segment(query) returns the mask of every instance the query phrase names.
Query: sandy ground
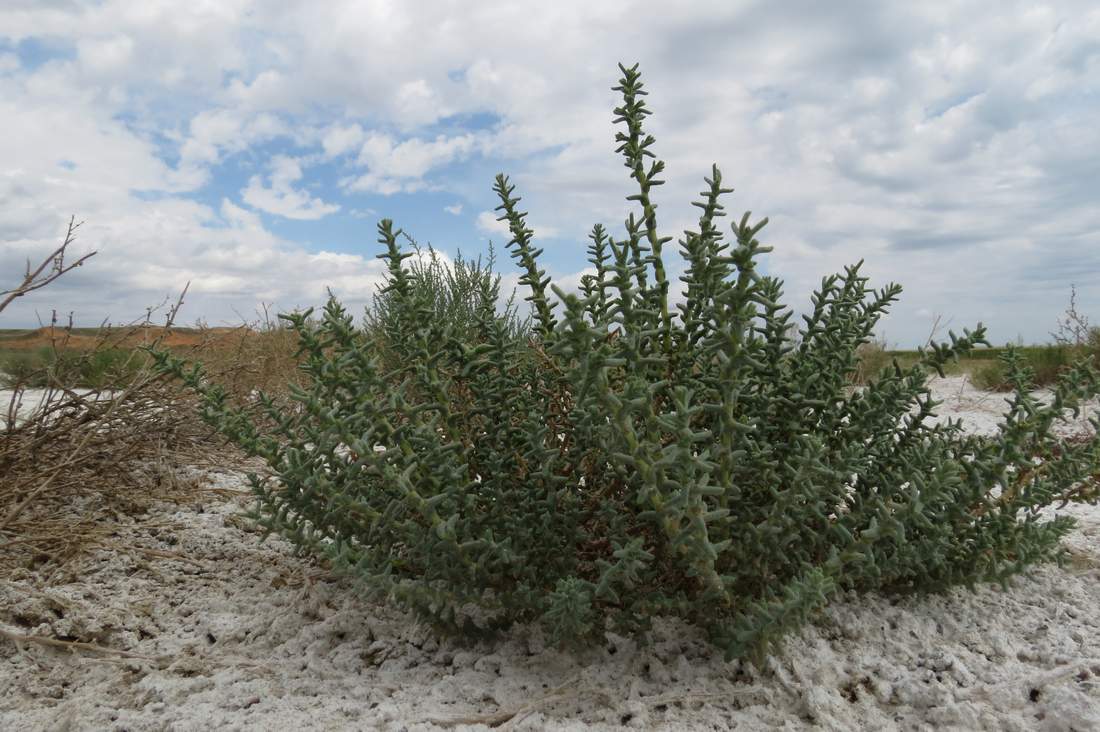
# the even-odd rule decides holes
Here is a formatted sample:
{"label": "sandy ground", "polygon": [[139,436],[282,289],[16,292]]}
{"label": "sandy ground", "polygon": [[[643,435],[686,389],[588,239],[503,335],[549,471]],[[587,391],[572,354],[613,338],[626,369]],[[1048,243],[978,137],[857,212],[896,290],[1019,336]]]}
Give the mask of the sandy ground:
{"label": "sandy ground", "polygon": [[[0,631],[93,644],[62,649],[0,640],[0,730],[434,729],[827,729],[1090,730],[1100,728],[1100,507],[1067,507],[1081,525],[1066,541],[1073,559],[1065,569],[1042,566],[1004,591],[990,587],[925,598],[848,597],[839,600],[760,669],[722,661],[690,626],[661,622],[646,648],[610,634],[605,643],[574,656],[547,648],[539,630],[521,627],[495,646],[464,647],[435,639],[406,615],[360,601],[352,588],[274,538],[261,545],[240,517],[247,495],[187,505],[158,504],[118,537],[143,551],[99,554],[76,575],[38,592],[27,580],[0,585]],[[976,392],[958,378],[939,381],[943,415],[961,416],[977,432],[994,428],[1004,397]],[[211,486],[243,490],[240,473],[208,469],[195,472]]]}

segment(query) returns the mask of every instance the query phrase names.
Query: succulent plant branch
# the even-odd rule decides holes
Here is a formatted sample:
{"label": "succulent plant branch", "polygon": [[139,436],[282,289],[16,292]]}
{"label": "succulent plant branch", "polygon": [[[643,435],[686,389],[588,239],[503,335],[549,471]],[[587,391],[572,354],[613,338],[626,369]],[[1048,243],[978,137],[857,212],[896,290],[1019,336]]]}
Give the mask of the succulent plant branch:
{"label": "succulent plant branch", "polygon": [[[640,223],[631,214],[626,223],[632,255],[639,266],[639,288],[646,291],[645,266],[651,265],[654,271],[655,289],[652,294],[653,306],[659,309],[663,344],[667,350],[671,336],[671,317],[668,304],[669,288],[662,255],[663,246],[672,237],[662,237],[657,233],[656,214],[657,205],[650,198],[651,189],[666,182],[658,177],[664,170],[664,162],[656,159],[650,148],[655,142],[653,136],[645,133],[643,128],[645,117],[651,114],[641,97],[648,94],[643,88],[637,63],[629,69],[620,63],[619,68],[623,75],[614,91],[622,92],[623,104],[615,109],[615,123],[626,122],[627,132],[616,132],[615,141],[621,143],[616,151],[623,155],[625,162],[640,191],[626,198],[631,201],[637,201],[643,211]],[[640,233],[643,228],[647,239],[649,256],[641,256],[644,250],[640,244]],[[647,168],[647,158],[652,159]]]}
{"label": "succulent plant branch", "polygon": [[550,338],[554,330],[555,321],[552,312],[554,305],[546,298],[546,287],[550,280],[545,271],[538,268],[537,261],[543,250],[532,247],[531,239],[534,232],[526,226],[526,212],[517,211],[516,205],[522,199],[510,196],[514,190],[507,177],[502,174],[497,176],[494,189],[502,203],[496,209],[504,212],[498,220],[507,222],[512,236],[509,246],[513,256],[523,269],[523,274],[519,283],[531,288],[531,295],[526,299],[532,303],[539,326],[539,332],[545,338]]}
{"label": "succulent plant branch", "polygon": [[928,379],[952,360],[986,343],[982,326],[922,349],[919,361],[906,369],[894,363],[863,388],[851,389],[860,349],[902,290],[895,284],[874,291],[857,264],[823,280],[798,328],[780,282],[759,272],[756,264],[769,250],[758,238],[768,220],[744,215],[724,234],[718,226],[728,189],[715,165],[700,196],[698,230],[683,233],[685,299],[673,320],[652,191],[663,169],[648,134],[637,66],[622,69],[619,148],[639,188],[640,219],[631,214],[621,240],[593,226],[588,253],[593,268],[575,295],[550,284],[512,184],[501,174],[494,186],[532,312],[530,322],[497,308],[500,278],[479,263],[457,259],[453,269],[412,259],[388,219],[378,225],[388,275],[363,328],[332,298],[316,319],[311,311],[284,316],[299,338],[307,383],[287,409],[261,396],[272,429],[261,430],[197,367],[158,351],[158,365],[203,395],[203,416],[246,450],[268,461],[277,480],[252,477],[258,523],[359,578],[368,591],[414,611],[442,631],[482,637],[518,622],[541,622],[554,642],[582,642],[608,630],[641,634],[657,615],[677,616],[703,627],[730,658],[759,658],[841,591],[922,591],[1006,579],[1036,562],[1058,558],[1071,518],[1037,519],[1039,509],[1057,501],[1097,501],[1100,441],[1061,439],[1053,428],[1100,393],[1100,376],[1085,362],[1064,373],[1048,402],[1031,396],[1032,376],[1011,350],[1004,361],[1017,391],[998,434],[969,436],[957,422],[938,423]]}

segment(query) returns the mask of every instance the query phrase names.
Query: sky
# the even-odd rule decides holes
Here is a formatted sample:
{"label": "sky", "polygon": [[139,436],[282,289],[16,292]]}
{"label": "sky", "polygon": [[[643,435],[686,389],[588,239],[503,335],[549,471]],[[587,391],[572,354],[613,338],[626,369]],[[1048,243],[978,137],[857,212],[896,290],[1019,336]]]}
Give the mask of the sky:
{"label": "sky", "polygon": [[[550,275],[567,290],[585,273],[587,234],[598,221],[621,236],[633,183],[614,150],[617,63],[641,64],[657,155],[667,162],[666,184],[655,191],[661,234],[677,237],[695,225],[698,194],[714,162],[723,171],[730,222],[746,210],[771,219],[759,239],[773,248],[760,267],[785,281],[786,303],[801,313],[822,277],[860,260],[875,286],[898,281],[906,291],[877,334],[895,347],[922,344],[939,321],[940,335],[984,322],[994,343],[1047,341],[1076,284],[1079,308],[1100,323],[1100,10],[1096,2],[621,2],[325,2],[4,0],[0,5],[0,290],[9,289],[61,240],[71,215],[84,222],[72,254],[98,251],[87,264],[0,312],[0,327],[34,327],[56,312],[83,325],[130,322],[191,285],[177,322],[234,325],[254,318],[263,303],[278,311],[321,304],[329,288],[353,311],[368,305],[382,274],[375,225],[383,217],[445,255],[486,256],[492,242],[507,289],[517,281],[491,187],[498,171],[512,177]],[[679,275],[683,264],[670,243],[668,268]]]}

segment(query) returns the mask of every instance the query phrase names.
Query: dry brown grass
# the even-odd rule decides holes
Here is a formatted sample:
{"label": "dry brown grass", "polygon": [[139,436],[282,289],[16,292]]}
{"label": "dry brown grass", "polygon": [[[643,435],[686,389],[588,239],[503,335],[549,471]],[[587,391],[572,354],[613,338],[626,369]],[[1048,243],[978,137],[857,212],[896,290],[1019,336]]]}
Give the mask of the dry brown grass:
{"label": "dry brown grass", "polygon": [[852,376],[852,382],[857,385],[867,385],[873,380],[887,367],[893,363],[893,358],[888,350],[885,341],[875,340],[863,344],[858,347],[856,353],[858,358],[856,371]]}
{"label": "dry brown grass", "polygon": [[202,362],[210,377],[225,388],[233,399],[241,403],[248,403],[258,390],[276,399],[286,399],[290,384],[302,386],[306,383],[299,369],[298,340],[294,332],[264,310],[258,319],[235,328],[200,328],[195,342],[181,345],[165,344],[179,355],[189,360]]}
{"label": "dry brown grass", "polygon": [[[49,378],[45,389],[29,390],[25,383],[15,382],[0,405],[0,581],[22,577],[39,586],[61,580],[89,552],[100,549],[149,553],[147,549],[127,545],[125,526],[137,523],[154,501],[189,501],[205,490],[181,469],[221,455],[230,462],[239,456],[198,420],[195,399],[151,370],[150,361],[137,347],[143,344],[202,349],[222,340],[219,352],[226,353],[223,369],[244,374],[264,373],[262,353],[274,339],[253,337],[251,329],[205,329],[180,335],[172,328],[184,294],[168,309],[163,326],[154,326],[148,319],[125,327],[80,332],[54,324],[20,339],[39,347],[44,342],[56,350],[78,350],[91,356],[101,349],[129,347],[136,365],[123,378],[91,388],[77,389]],[[73,242],[75,226],[71,224],[64,243],[35,270],[29,267],[20,284],[0,294],[0,309],[50,283],[88,258],[65,264],[66,248]]]}
{"label": "dry brown grass", "polygon": [[[124,382],[93,389],[74,389],[59,385],[32,392],[17,386],[0,406],[0,554],[0,579],[33,578],[36,585],[47,586],[79,572],[80,561],[97,550],[150,554],[146,549],[128,544],[124,538],[155,501],[196,502],[211,490],[194,477],[187,477],[188,469],[201,465],[236,465],[244,458],[199,420],[197,399],[143,367]],[[117,332],[98,339],[90,352],[140,338],[149,346],[169,343],[202,361],[237,401],[254,404],[253,391],[260,389],[285,399],[287,383],[297,379],[296,339],[286,329],[248,325],[237,328],[204,329],[173,340],[173,329],[142,326],[127,334]],[[18,419],[16,405],[20,399],[37,401],[37,408]]]}
{"label": "dry brown grass", "polygon": [[[0,431],[0,533],[0,577],[10,578],[22,570],[53,577],[85,550],[106,543],[121,525],[142,514],[152,500],[187,500],[198,488],[176,478],[180,468],[190,456],[208,455],[217,448],[210,431],[196,419],[193,398],[146,369],[124,384],[91,390],[53,387],[31,393],[17,386],[7,399],[5,423]],[[33,409],[17,418],[16,404],[30,399]]]}
{"label": "dry brown grass", "polygon": [[87,351],[108,347],[123,348],[136,348],[158,342],[169,348],[196,348],[212,338],[230,336],[242,328],[225,327],[183,330],[145,323],[124,326],[108,326],[92,329],[79,329],[53,324],[29,331],[23,334],[4,338],[2,342],[4,350],[19,351],[37,350],[43,347]]}

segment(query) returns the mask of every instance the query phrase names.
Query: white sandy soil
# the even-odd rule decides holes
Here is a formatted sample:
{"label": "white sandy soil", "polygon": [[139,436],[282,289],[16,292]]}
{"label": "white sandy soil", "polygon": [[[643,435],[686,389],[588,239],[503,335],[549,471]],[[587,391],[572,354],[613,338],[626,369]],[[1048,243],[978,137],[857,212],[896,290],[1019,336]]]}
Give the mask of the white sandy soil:
{"label": "white sandy soil", "polygon": [[[66,650],[0,640],[0,730],[223,730],[650,729],[656,730],[805,729],[1100,730],[1100,508],[1070,506],[1081,525],[1066,541],[1073,558],[1065,569],[1045,565],[1003,590],[988,587],[926,598],[847,597],[837,601],[761,669],[723,661],[690,626],[660,622],[648,648],[609,634],[605,643],[574,656],[547,648],[538,629],[519,628],[500,643],[467,648],[435,639],[406,615],[359,600],[352,588],[273,538],[262,546],[238,515],[249,501],[245,495],[186,506],[159,504],[119,538],[149,552],[103,553],[79,576],[39,592],[23,581],[0,585],[0,629],[12,634],[73,640],[96,645]],[[1004,397],[976,392],[957,378],[938,381],[942,415],[960,416],[978,432],[995,427]],[[202,479],[223,488],[243,488],[238,472],[205,470]]]}

